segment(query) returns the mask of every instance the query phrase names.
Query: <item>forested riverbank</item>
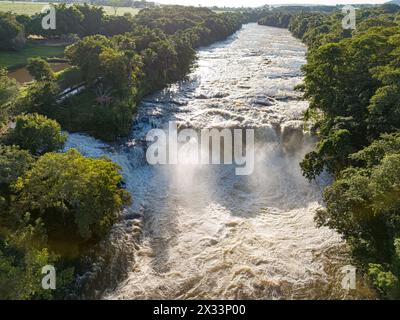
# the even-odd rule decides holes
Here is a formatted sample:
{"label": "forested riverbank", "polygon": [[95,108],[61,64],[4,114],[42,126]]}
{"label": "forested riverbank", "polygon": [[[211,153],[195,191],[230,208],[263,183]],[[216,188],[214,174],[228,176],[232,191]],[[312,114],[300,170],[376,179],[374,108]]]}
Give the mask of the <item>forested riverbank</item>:
{"label": "forested riverbank", "polygon": [[[71,67],[55,74],[43,58],[30,59],[27,68],[36,81],[23,86],[8,78],[6,70],[0,70],[0,119],[1,123],[0,168],[0,299],[42,299],[63,298],[81,264],[80,259],[100,241],[119,218],[124,207],[131,202],[129,194],[122,189],[121,168],[107,159],[86,158],[74,149],[62,154],[66,136],[61,130],[85,132],[106,140],[113,140],[127,135],[130,130],[136,106],[143,96],[184,78],[196,60],[195,48],[224,39],[239,29],[243,20],[240,14],[217,14],[205,8],[170,6],[141,11],[135,18],[131,16],[114,17],[106,16],[100,7],[57,5],[56,9],[60,26],[54,31],[46,31],[39,28],[43,13],[30,17],[1,13],[1,23],[12,30],[2,37],[1,50],[18,50],[23,49],[25,35],[32,34],[53,39],[65,38],[72,43],[65,52]],[[49,264],[57,268],[57,291],[47,291],[41,287],[42,267]],[[79,92],[74,95],[65,95],[64,90],[79,86]]]}
{"label": "forested riverbank", "polygon": [[[33,34],[48,38],[70,37],[74,34],[82,38],[65,49],[65,55],[72,66],[55,76],[42,77],[27,88],[27,93],[17,107],[18,111],[37,112],[57,120],[68,131],[86,132],[104,140],[114,140],[127,135],[131,126],[132,115],[135,111],[135,105],[147,94],[183,78],[189,71],[195,60],[195,48],[224,39],[240,28],[243,18],[240,14],[229,13],[217,14],[208,9],[173,6],[143,10],[134,17],[128,15],[120,17],[106,16],[101,7],[56,5],[56,10],[59,23],[56,30],[41,30],[41,20],[45,14],[38,14],[31,17],[9,15],[10,26],[15,32],[8,34],[9,42],[1,45],[6,49],[23,47],[23,41],[15,41],[26,35]],[[85,88],[77,95],[59,100],[61,94],[65,89],[84,84]],[[46,102],[41,98],[43,94],[47,95]]]}
{"label": "forested riverbank", "polygon": [[375,8],[365,8],[357,10],[355,30],[343,29],[342,22],[344,15],[340,12],[330,14],[303,12],[298,13],[278,12],[271,13],[259,21],[260,24],[287,28],[308,46],[307,64],[302,68],[306,78],[300,88],[310,103],[306,116],[310,131],[320,138],[314,151],[307,154],[301,164],[304,175],[311,180],[326,170],[336,179],[324,192],[326,209],[318,210],[315,219],[318,225],[332,228],[338,231],[350,245],[356,262],[371,278],[374,285],[385,298],[400,298],[400,221],[399,217],[400,203],[400,147],[399,62],[400,7],[392,3]]}

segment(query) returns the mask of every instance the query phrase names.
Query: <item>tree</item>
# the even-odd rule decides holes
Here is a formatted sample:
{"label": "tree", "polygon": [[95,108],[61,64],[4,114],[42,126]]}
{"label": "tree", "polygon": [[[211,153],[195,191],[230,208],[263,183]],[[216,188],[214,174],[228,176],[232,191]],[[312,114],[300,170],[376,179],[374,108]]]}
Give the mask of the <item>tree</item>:
{"label": "tree", "polygon": [[105,84],[110,86],[115,89],[122,91],[128,90],[136,85],[139,72],[140,72],[141,61],[140,56],[131,51],[122,51],[112,48],[105,48],[99,56],[100,66],[99,71],[104,79]]}
{"label": "tree", "polygon": [[41,280],[43,276],[41,272],[42,267],[49,264],[54,264],[56,260],[49,254],[48,250],[44,248],[40,250],[36,249],[22,250],[19,256],[10,254],[7,250],[16,250],[11,246],[2,245],[7,247],[4,253],[0,245],[0,299],[5,300],[27,300],[36,296],[38,298],[51,298],[51,292],[44,290],[41,286]]}
{"label": "tree", "polygon": [[33,164],[34,160],[28,151],[22,150],[16,146],[8,146],[0,145],[0,242],[1,240],[1,234],[7,226],[14,226],[18,224],[19,219],[10,213],[10,204],[13,200],[13,194],[11,186],[16,181],[18,177],[22,176]]}
{"label": "tree", "polygon": [[104,36],[98,35],[93,36],[89,36],[66,48],[65,55],[70,59],[72,64],[77,66],[81,69],[84,79],[89,82],[92,82],[96,80],[101,76],[100,67],[100,54],[107,48],[112,48],[112,44],[110,40]]}
{"label": "tree", "polygon": [[79,11],[83,15],[83,19],[80,24],[81,26],[80,36],[86,36],[98,34],[102,33],[103,24],[106,17],[103,7],[99,6],[91,6],[86,3],[83,5],[74,4],[73,7]]}
{"label": "tree", "polygon": [[30,58],[27,65],[27,69],[32,76],[33,77],[38,81],[49,81],[54,80],[54,74],[48,62],[43,59],[39,58]]}
{"label": "tree", "polygon": [[28,151],[22,150],[17,146],[10,146],[0,145],[0,185],[7,186],[14,182],[30,168],[33,162],[33,158]]}
{"label": "tree", "polygon": [[[400,96],[399,92],[400,88],[399,79],[400,81],[400,68],[397,67],[397,61],[393,61],[388,65],[375,69],[373,76],[381,82],[381,87],[379,87],[371,98],[368,108],[369,113],[368,124],[369,130],[377,134],[396,131],[400,126],[400,104],[399,100]],[[397,37],[397,35],[389,39],[390,42],[399,44],[399,39],[392,39]]]}
{"label": "tree", "polygon": [[398,238],[400,231],[400,219],[398,214],[400,207],[400,134],[383,135],[381,139],[374,141],[371,145],[351,156],[355,160],[363,167],[351,167],[343,170],[331,186],[327,187],[324,193],[324,199],[326,203],[326,209],[318,211],[316,217],[317,223],[335,229],[340,232],[351,246],[356,257],[361,260],[373,278],[375,283],[384,295],[388,295],[392,297],[399,297],[400,293],[400,269],[398,268],[400,260],[400,244]]}
{"label": "tree", "polygon": [[13,79],[9,78],[6,70],[2,68],[0,68],[0,107],[4,104],[8,102],[14,97],[15,97],[18,91],[17,82]]}
{"label": "tree", "polygon": [[23,25],[18,22],[15,15],[9,12],[6,13],[0,12],[0,50],[18,50],[22,49],[26,42]]}
{"label": "tree", "polygon": [[[348,156],[364,147],[371,141],[383,133],[395,130],[399,123],[396,85],[398,78],[398,72],[390,74],[385,66],[391,63],[395,48],[393,39],[397,29],[392,28],[372,27],[369,32],[359,33],[351,39],[342,40],[338,43],[329,43],[310,50],[307,64],[303,69],[305,73],[304,90],[305,96],[310,102],[309,112],[319,115],[315,122],[315,127],[321,139],[314,154],[308,155],[302,165],[304,174],[311,178],[319,174],[325,166],[334,175],[349,164]],[[336,140],[338,130],[348,130],[348,138],[332,145],[328,148],[321,148],[326,141]]]}
{"label": "tree", "polygon": [[64,4],[53,5],[56,12],[56,29],[43,29],[41,24],[42,20],[47,13],[38,13],[34,15],[26,25],[27,33],[34,35],[40,35],[44,37],[58,37],[63,35],[72,34],[82,34],[82,22],[84,18],[83,14],[74,6],[68,6]]}
{"label": "tree", "polygon": [[[65,295],[65,290],[69,284],[73,281],[74,267],[66,267],[60,259],[60,256],[51,251],[47,248],[45,236],[43,233],[43,226],[38,220],[32,224],[27,224],[26,216],[16,228],[10,230],[10,235],[3,238],[3,234],[0,234],[0,300],[17,300],[62,299]],[[42,286],[42,278],[43,280],[42,268],[47,265],[54,265],[57,271],[57,281],[56,290],[45,290]],[[2,225],[2,232],[4,229],[4,225]]]}
{"label": "tree", "polygon": [[56,81],[35,81],[33,84],[29,85],[26,95],[17,101],[17,107],[20,112],[39,113],[50,117],[54,117],[55,112],[57,105],[57,98],[59,94],[60,90],[58,85]]}
{"label": "tree", "polygon": [[116,137],[120,137],[127,136],[130,132],[132,121],[132,114],[135,109],[135,105],[134,101],[128,99],[124,100],[117,99],[119,100],[114,100],[109,104],[98,104],[94,107],[95,113],[94,111],[93,121],[96,127],[104,128],[102,129],[106,132],[101,136],[105,139],[115,139]]}
{"label": "tree", "polygon": [[21,115],[16,118],[16,123],[15,128],[11,130],[6,138],[7,143],[17,145],[26,150],[29,150],[32,154],[37,155],[43,154],[49,152],[60,150],[63,146],[67,136],[63,132],[62,134],[60,125],[54,120],[49,119],[45,116],[37,114],[24,114],[26,115]]}
{"label": "tree", "polygon": [[6,70],[0,67],[0,129],[3,124],[7,124],[7,119],[9,115],[9,111],[11,103],[18,94],[18,87],[16,81],[13,79],[9,78]]}
{"label": "tree", "polygon": [[18,196],[15,209],[20,212],[31,212],[32,217],[40,217],[50,238],[60,236],[63,240],[67,236],[72,242],[75,236],[81,239],[99,239],[106,233],[115,221],[123,205],[129,203],[129,197],[125,190],[119,188],[118,186],[122,179],[119,167],[108,159],[94,159],[82,157],[76,150],[72,149],[63,154],[55,153],[48,153],[41,157],[27,173],[16,182],[15,187]]}
{"label": "tree", "polygon": [[105,16],[102,22],[102,34],[108,36],[121,35],[125,33],[130,32],[133,30],[134,25],[134,21],[132,15],[128,14],[123,15],[125,16],[113,16],[109,15]]}
{"label": "tree", "polygon": [[66,53],[73,64],[79,67],[82,72],[84,79],[90,83],[100,82],[112,89],[122,92],[129,92],[137,83],[138,75],[140,71],[141,61],[140,56],[132,50],[125,50],[121,48],[114,42],[103,36],[96,35],[87,37],[75,44],[67,48]]}

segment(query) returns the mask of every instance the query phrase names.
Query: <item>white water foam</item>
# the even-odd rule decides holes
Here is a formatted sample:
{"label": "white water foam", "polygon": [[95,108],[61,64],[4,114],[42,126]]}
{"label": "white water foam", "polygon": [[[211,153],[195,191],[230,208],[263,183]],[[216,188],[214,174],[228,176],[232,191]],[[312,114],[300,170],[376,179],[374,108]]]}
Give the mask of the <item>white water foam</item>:
{"label": "white water foam", "polygon": [[[193,298],[210,299],[225,298],[229,299],[318,298],[339,297],[343,296],[333,261],[344,262],[334,253],[343,250],[343,243],[336,233],[326,228],[317,228],[313,220],[315,210],[322,206],[321,191],[326,182],[310,183],[302,177],[299,166],[301,159],[313,146],[313,140],[301,132],[302,113],[308,105],[292,90],[301,80],[300,67],[304,63],[306,48],[285,30],[249,24],[228,40],[199,51],[198,65],[192,73],[189,80],[146,98],[139,108],[130,142],[121,146],[110,146],[81,134],[71,134],[66,148],[75,147],[86,155],[97,157],[106,155],[121,166],[127,188],[132,194],[134,203],[131,211],[144,213],[143,233],[139,244],[132,244],[135,256],[126,279],[115,288],[110,288],[103,297],[111,299],[179,299]],[[229,127],[256,128],[256,161],[254,173],[250,176],[236,176],[232,166],[148,166],[145,161],[144,136],[152,128],[166,126],[171,119],[183,126],[195,128]]]}

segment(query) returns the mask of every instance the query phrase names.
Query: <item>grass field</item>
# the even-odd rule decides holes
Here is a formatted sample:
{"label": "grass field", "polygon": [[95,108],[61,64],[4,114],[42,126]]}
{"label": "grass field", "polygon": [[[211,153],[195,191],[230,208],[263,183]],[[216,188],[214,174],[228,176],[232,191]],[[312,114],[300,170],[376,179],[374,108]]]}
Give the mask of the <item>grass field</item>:
{"label": "grass field", "polygon": [[[41,11],[43,7],[49,4],[48,2],[37,2],[33,3],[29,2],[16,2],[12,3],[11,1],[0,1],[0,10],[5,12],[10,11],[17,14],[23,14],[32,15]],[[140,9],[125,7],[117,8],[117,15],[122,15],[126,13],[130,13],[133,15],[137,14]],[[103,6],[106,13],[110,15],[114,15],[114,8],[107,6]]]}
{"label": "grass field", "polygon": [[63,56],[64,51],[65,47],[61,46],[48,46],[36,44],[28,43],[26,47],[21,50],[16,52],[0,51],[0,67],[13,68],[24,65],[27,63],[28,58],[35,57],[58,57]]}
{"label": "grass field", "polygon": [[[117,15],[123,15],[126,13],[131,13],[132,15],[136,15],[140,10],[141,9],[125,7],[119,7],[121,8],[117,8]],[[115,14],[114,9],[113,7],[107,6],[103,6],[104,10],[105,10],[106,14],[110,15],[114,15]]]}

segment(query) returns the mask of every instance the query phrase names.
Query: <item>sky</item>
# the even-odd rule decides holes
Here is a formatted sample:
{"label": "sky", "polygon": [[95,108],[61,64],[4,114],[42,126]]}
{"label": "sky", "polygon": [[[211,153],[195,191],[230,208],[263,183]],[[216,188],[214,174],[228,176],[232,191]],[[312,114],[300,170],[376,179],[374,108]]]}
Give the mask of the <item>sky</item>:
{"label": "sky", "polygon": [[171,4],[192,5],[213,6],[224,7],[222,6],[239,7],[243,6],[248,7],[254,7],[261,6],[267,4],[315,4],[324,5],[347,4],[357,4],[372,3],[374,4],[387,2],[389,0],[159,0],[155,2],[166,4]]}

